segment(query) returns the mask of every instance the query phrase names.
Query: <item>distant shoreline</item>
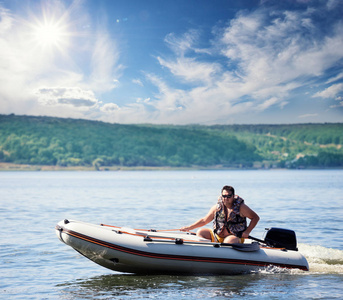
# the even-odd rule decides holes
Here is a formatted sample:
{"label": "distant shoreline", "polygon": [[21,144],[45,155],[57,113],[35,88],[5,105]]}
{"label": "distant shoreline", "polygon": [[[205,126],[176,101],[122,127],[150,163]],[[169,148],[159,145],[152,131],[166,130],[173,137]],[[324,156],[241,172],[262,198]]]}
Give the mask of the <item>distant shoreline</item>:
{"label": "distant shoreline", "polygon": [[[66,166],[44,165],[17,164],[13,163],[6,163],[0,162],[0,172],[13,171],[155,171],[188,170],[294,170],[296,169],[278,168],[260,168],[256,167],[250,168],[246,168],[224,167],[219,165],[215,166],[205,167],[196,166],[192,167],[173,167],[163,166],[159,167],[139,166],[132,167],[122,166],[104,166],[97,169],[93,166]],[[307,168],[304,170],[314,170],[318,169],[322,170],[329,169],[336,170],[343,169],[342,167],[338,167],[334,168]]]}
{"label": "distant shoreline", "polygon": [[104,166],[97,169],[93,166],[66,166],[44,165],[17,164],[11,163],[0,163],[0,172],[3,171],[133,171],[138,170],[136,171],[143,170],[147,171],[154,170],[215,170],[236,169],[240,168],[225,168],[220,166],[206,167],[173,167],[163,166],[159,167],[139,166],[132,167],[124,166]]}

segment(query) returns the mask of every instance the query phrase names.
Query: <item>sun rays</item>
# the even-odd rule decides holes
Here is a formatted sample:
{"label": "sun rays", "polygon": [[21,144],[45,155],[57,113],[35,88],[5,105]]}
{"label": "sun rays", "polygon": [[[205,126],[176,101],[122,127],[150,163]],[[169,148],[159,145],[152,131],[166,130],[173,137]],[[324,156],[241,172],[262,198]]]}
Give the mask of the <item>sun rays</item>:
{"label": "sun rays", "polygon": [[52,20],[51,22],[46,22],[35,26],[33,35],[36,42],[41,46],[45,48],[48,47],[53,46],[60,47],[67,42],[66,41],[68,35],[66,30],[59,24],[55,22],[55,24]]}
{"label": "sun rays", "polygon": [[43,21],[36,21],[31,24],[32,34],[32,42],[35,46],[40,48],[44,50],[58,50],[64,53],[68,47],[70,40],[71,33],[68,28],[68,24],[65,20],[61,19],[56,20],[53,18],[47,19],[49,18],[44,18]]}
{"label": "sun rays", "polygon": [[60,54],[65,54],[67,53],[72,41],[72,24],[70,20],[70,15],[72,12],[73,5],[67,9],[63,4],[53,3],[44,3],[46,4],[41,6],[41,13],[34,13],[31,10],[29,19],[25,22],[28,26],[29,34],[29,40],[31,45],[34,50],[38,50],[41,52],[51,53],[60,52]]}

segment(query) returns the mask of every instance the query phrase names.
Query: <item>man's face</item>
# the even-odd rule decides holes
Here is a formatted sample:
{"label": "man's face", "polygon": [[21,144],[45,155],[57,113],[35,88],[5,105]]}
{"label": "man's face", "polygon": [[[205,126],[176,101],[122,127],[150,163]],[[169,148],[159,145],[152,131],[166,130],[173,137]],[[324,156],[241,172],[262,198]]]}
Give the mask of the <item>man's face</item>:
{"label": "man's face", "polygon": [[234,197],[234,195],[232,193],[225,190],[223,190],[222,195],[223,201],[226,206],[230,206],[230,204],[232,204]]}

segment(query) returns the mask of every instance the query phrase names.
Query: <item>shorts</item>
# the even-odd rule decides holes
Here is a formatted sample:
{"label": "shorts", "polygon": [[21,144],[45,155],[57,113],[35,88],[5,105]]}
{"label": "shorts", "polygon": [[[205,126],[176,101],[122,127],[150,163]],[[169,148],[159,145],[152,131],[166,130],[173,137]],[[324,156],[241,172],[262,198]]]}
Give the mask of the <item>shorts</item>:
{"label": "shorts", "polygon": [[[212,231],[214,230],[210,230],[211,236],[211,241],[214,242],[223,243],[225,238],[220,237],[216,234]],[[240,238],[240,243],[244,243],[245,239],[244,238]]]}

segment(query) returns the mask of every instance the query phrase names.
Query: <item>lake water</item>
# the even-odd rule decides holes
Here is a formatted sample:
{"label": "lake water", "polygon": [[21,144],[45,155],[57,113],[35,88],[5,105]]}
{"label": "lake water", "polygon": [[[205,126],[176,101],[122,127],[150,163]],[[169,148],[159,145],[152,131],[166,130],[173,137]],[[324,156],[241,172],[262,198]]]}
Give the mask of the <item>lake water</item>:
{"label": "lake water", "polygon": [[[0,294],[6,299],[194,299],[222,298],[241,299],[341,299],[343,295],[343,170],[288,170],[240,171],[129,171],[107,172],[0,172],[0,215],[2,222],[0,246]],[[56,223],[64,218],[74,219],[97,224],[101,223],[138,228],[172,229],[187,225],[204,216],[216,201],[222,187],[227,184],[234,186],[237,194],[244,198],[246,203],[259,214],[261,219],[251,235],[262,239],[265,227],[278,227],[292,229],[297,233],[299,251],[309,260],[310,272],[270,270],[258,273],[235,276],[137,276],[110,271],[97,265],[83,257],[71,248],[58,240],[54,228]]]}

